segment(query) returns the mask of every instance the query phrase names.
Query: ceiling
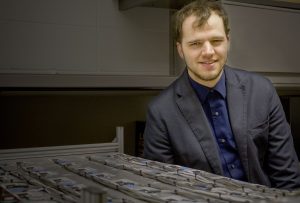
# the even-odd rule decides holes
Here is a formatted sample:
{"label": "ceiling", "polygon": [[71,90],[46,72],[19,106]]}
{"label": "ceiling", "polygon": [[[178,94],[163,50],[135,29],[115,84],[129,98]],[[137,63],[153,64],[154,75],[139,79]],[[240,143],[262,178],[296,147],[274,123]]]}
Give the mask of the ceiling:
{"label": "ceiling", "polygon": [[[126,10],[134,7],[141,6],[154,7],[161,8],[178,9],[184,5],[192,1],[193,0],[119,0],[119,9],[122,10]],[[227,2],[236,2],[254,4],[258,5],[271,6],[291,9],[300,10],[300,0],[227,0]]]}
{"label": "ceiling", "polygon": [[247,3],[261,5],[277,7],[284,8],[299,10],[300,10],[300,0],[228,0],[228,1],[244,3]]}

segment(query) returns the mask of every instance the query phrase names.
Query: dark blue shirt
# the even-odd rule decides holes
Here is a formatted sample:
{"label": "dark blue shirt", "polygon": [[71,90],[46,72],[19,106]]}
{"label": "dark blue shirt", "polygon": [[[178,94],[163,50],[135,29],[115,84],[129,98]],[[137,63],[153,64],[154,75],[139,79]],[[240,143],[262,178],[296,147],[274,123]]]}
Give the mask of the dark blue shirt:
{"label": "dark blue shirt", "polygon": [[228,114],[226,98],[226,86],[225,73],[223,73],[220,79],[214,88],[209,88],[202,85],[196,82],[189,77],[190,82],[198,97],[200,101],[208,119],[217,142],[219,149],[219,154],[221,159],[223,171],[225,176],[236,179],[246,181],[245,174],[243,168],[241,164],[233,134]]}

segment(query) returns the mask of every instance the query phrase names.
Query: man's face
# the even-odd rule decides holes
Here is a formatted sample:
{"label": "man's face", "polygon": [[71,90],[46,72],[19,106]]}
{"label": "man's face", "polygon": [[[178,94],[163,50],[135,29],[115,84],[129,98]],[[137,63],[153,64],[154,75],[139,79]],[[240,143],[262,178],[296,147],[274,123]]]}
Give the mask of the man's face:
{"label": "man's face", "polygon": [[229,47],[229,39],[225,32],[223,23],[222,18],[213,12],[212,13],[207,22],[203,26],[199,27],[194,27],[194,22],[196,21],[196,17],[192,15],[188,17],[183,21],[182,28],[182,41],[177,43],[177,49],[182,59],[185,60],[188,70],[188,72],[191,78],[201,84],[209,87],[213,87],[217,83],[221,76],[223,71],[223,67],[227,59],[227,55]]}

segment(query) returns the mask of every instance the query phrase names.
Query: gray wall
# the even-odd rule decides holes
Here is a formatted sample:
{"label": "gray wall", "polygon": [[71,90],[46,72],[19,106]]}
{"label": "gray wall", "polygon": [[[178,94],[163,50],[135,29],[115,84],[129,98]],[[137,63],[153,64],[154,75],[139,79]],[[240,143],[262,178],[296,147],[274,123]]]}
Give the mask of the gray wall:
{"label": "gray wall", "polygon": [[272,7],[257,6],[244,4],[237,4],[229,3],[225,6],[229,14],[231,31],[230,37],[231,43],[228,64],[238,67],[257,72],[277,72],[300,73],[299,60],[298,61],[299,55],[300,43],[296,40],[300,35],[300,11],[283,9]]}
{"label": "gray wall", "polygon": [[141,75],[169,75],[169,11],[165,9],[139,8],[121,12],[118,9],[118,0],[4,0],[0,1],[0,73],[71,74],[88,74]]}
{"label": "gray wall", "polygon": [[[170,48],[170,10],[162,8],[139,7],[119,12],[117,0],[2,0],[0,5],[0,74],[9,73],[65,75],[69,74],[90,75],[137,75],[168,76],[172,73],[179,73],[183,66],[178,60],[177,52]],[[300,11],[223,1],[230,17],[231,37],[231,48],[228,63],[248,70],[260,72],[277,72],[300,73],[298,61],[298,52],[300,45],[296,40],[300,34]],[[169,67],[174,63],[176,67]]]}

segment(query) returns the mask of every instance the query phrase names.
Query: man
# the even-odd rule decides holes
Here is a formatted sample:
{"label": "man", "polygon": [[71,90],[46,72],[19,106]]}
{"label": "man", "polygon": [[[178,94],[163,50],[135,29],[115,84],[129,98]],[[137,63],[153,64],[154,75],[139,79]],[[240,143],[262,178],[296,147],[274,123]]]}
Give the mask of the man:
{"label": "man", "polygon": [[300,176],[299,163],[294,148],[290,128],[287,122],[278,96],[270,81],[256,74],[228,67],[226,63],[229,46],[229,31],[227,14],[219,3],[206,1],[202,2],[196,1],[187,5],[176,13],[175,30],[178,54],[186,62],[186,69],[179,78],[150,103],[148,111],[144,136],[144,157],[150,159],[168,163],[181,165],[206,171],[236,179],[278,188],[294,189],[300,187]]}

